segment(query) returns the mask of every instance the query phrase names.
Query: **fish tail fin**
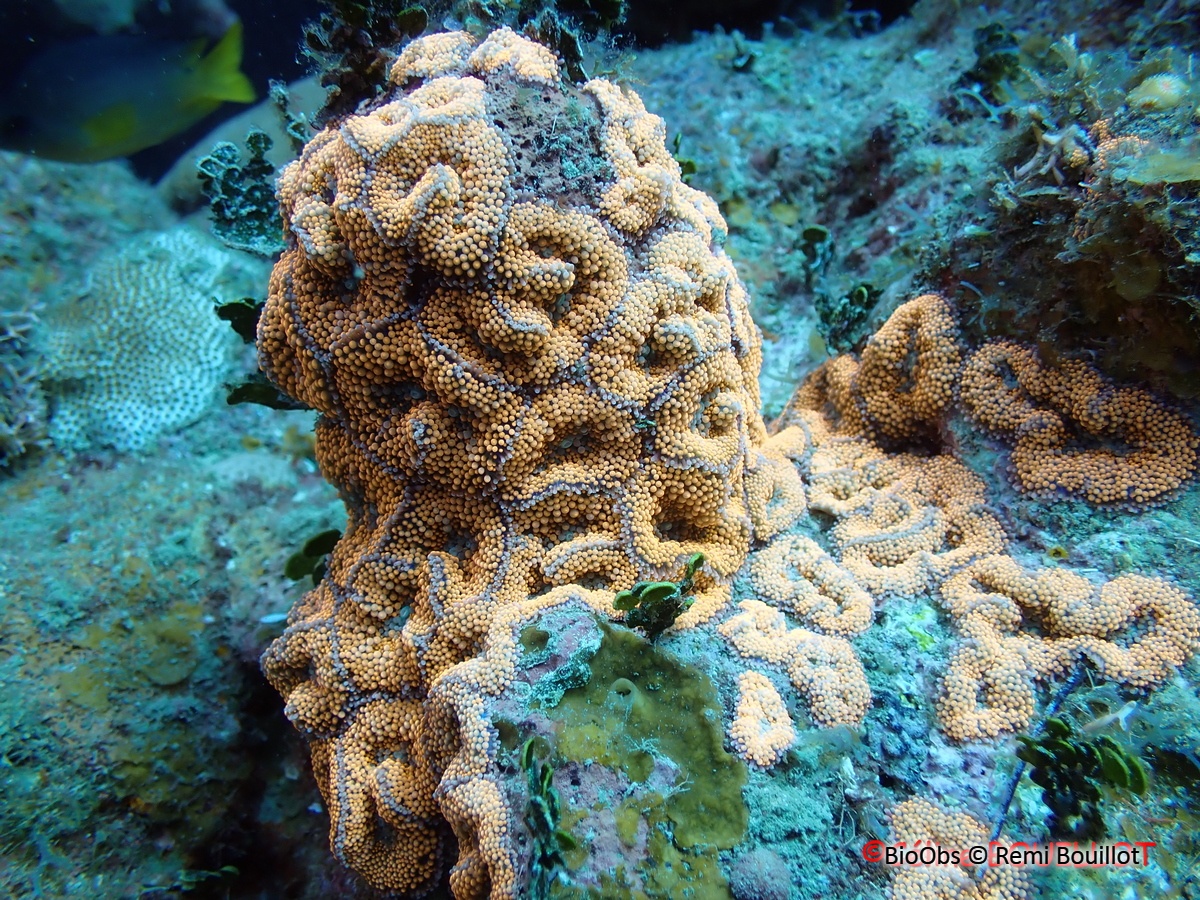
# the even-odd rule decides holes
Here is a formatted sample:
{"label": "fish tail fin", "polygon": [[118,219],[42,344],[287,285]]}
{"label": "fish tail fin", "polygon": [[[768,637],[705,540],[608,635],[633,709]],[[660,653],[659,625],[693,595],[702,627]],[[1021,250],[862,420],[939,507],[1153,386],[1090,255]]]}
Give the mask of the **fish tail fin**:
{"label": "fish tail fin", "polygon": [[196,93],[206,99],[247,103],[256,100],[255,92],[250,80],[240,70],[243,53],[243,25],[237,20],[227,31],[209,53],[199,60],[196,71]]}

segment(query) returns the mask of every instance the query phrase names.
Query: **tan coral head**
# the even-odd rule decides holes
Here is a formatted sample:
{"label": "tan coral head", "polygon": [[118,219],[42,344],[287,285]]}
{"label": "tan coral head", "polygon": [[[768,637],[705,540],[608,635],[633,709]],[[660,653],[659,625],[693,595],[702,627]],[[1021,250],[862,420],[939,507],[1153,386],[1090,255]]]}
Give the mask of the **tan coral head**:
{"label": "tan coral head", "polygon": [[463,32],[415,40],[398,55],[383,95],[315,136],[279,179],[279,199],[290,242],[275,269],[257,340],[262,368],[280,389],[319,410],[317,450],[323,472],[346,497],[349,523],[322,584],[295,608],[287,632],[264,654],[264,671],[287,700],[288,716],[309,737],[317,777],[331,811],[331,840],[338,855],[378,888],[418,894],[438,882],[451,828],[459,854],[449,879],[456,897],[515,896],[521,864],[512,840],[521,823],[497,785],[497,739],[486,705],[511,683],[518,623],[572,597],[610,615],[614,593],[641,579],[674,578],[692,553],[706,559],[686,626],[720,610],[754,535],[782,530],[803,510],[803,491],[782,444],[767,446],[757,387],[761,345],[742,286],[721,246],[727,230],[713,201],[685,185],[665,142],[665,128],[634,93],[597,79],[579,89],[560,80],[554,54],[506,29],[478,43]]}

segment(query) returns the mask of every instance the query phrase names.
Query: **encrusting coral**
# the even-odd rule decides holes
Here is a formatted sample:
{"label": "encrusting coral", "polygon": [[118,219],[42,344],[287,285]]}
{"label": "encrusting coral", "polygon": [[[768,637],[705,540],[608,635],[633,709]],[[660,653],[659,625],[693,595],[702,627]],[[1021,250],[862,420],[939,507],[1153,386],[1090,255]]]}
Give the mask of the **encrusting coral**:
{"label": "encrusting coral", "polygon": [[[962,401],[975,420],[993,431],[1016,439],[1010,465],[1019,487],[1024,491],[1050,493],[1059,490],[1084,497],[1089,503],[1145,505],[1170,494],[1195,473],[1200,442],[1185,417],[1167,407],[1141,388],[1117,388],[1091,367],[1079,360],[1067,360],[1054,367],[1043,364],[1032,349],[1006,340],[987,344],[972,355],[963,370]],[[1076,449],[1077,438],[1089,438],[1094,446]],[[1102,441],[1115,442],[1128,450],[1108,449]]]}
{"label": "encrusting coral", "polygon": [[[1032,681],[1067,671],[1081,656],[1092,660],[1105,678],[1133,687],[1154,687],[1162,683],[1200,647],[1200,612],[1181,589],[1160,579],[1133,574],[1122,575],[1098,587],[1080,575],[1051,568],[1031,575],[1006,555],[983,557],[950,577],[940,588],[943,601],[967,641],[951,658],[945,678],[946,691],[938,707],[947,735],[957,739],[978,739],[1028,727],[1035,708]],[[1041,624],[1041,636],[1020,630],[1027,619]],[[1135,635],[1118,642],[1110,638],[1127,629]]]}
{"label": "encrusting coral", "polygon": [[854,578],[811,539],[800,535],[789,534],[779,538],[754,555],[751,562],[751,579],[757,594],[769,600],[776,606],[813,625],[824,633],[843,635],[860,633],[868,627],[872,619],[874,600]]}
{"label": "encrusting coral", "polygon": [[249,291],[260,274],[256,263],[230,251],[184,225],[171,230],[144,235],[97,260],[78,296],[46,311],[42,379],[53,406],[48,435],[61,450],[73,451],[104,444],[124,451],[145,449],[162,434],[193,422],[211,407],[214,396],[231,373],[236,340],[229,328],[213,314],[213,304]]}
{"label": "encrusting coral", "polygon": [[764,539],[787,527],[803,509],[803,490],[788,454],[798,452],[795,432],[769,439],[759,413],[760,340],[730,261],[720,249],[726,229],[713,201],[683,184],[660,119],[647,113],[636,95],[599,79],[577,89],[560,80],[552,53],[503,29],[477,44],[466,33],[438,34],[410,43],[395,61],[386,94],[318,134],[280,178],[279,195],[290,244],[275,268],[258,338],[262,368],[282,390],[320,411],[316,448],[323,471],[345,496],[350,520],[323,582],[294,609],[287,632],[264,655],[264,670],[287,700],[287,714],[310,741],[317,779],[330,807],[332,844],[339,857],[378,888],[419,894],[438,882],[447,845],[443,820],[453,828],[459,853],[449,881],[457,897],[516,897],[521,873],[512,842],[514,815],[496,781],[498,740],[485,704],[512,680],[521,622],[574,597],[609,617],[616,592],[641,579],[673,579],[693,553],[705,555],[690,607],[676,627],[698,624],[722,609],[754,536]]}
{"label": "encrusting coral", "polygon": [[777,763],[796,738],[796,732],[783,700],[768,678],[759,672],[748,671],[739,675],[739,697],[735,713],[735,720],[730,729],[730,738],[740,755],[760,766],[767,767]]}
{"label": "encrusting coral", "polygon": [[808,698],[812,717],[819,725],[857,724],[866,712],[871,695],[861,663],[849,642],[839,637],[822,635],[805,629],[789,629],[782,613],[761,601],[745,600],[739,605],[744,612],[719,625],[718,629],[743,656],[761,659],[783,668],[788,674],[795,689]]}
{"label": "encrusting coral", "polygon": [[893,841],[906,848],[940,848],[961,853],[959,865],[942,863],[898,866],[891,888],[891,897],[896,900],[1023,900],[1030,895],[1033,886],[1030,879],[1019,867],[1003,866],[980,867],[969,864],[966,857],[967,847],[988,846],[991,837],[986,826],[965,812],[947,812],[925,799],[913,798],[896,805],[891,813],[890,820]]}
{"label": "encrusting coral", "polygon": [[[1034,441],[1044,451],[1041,489],[1080,492],[1092,502],[1151,501],[1192,475],[1197,438],[1186,420],[1138,389],[1115,388],[1084,363],[1065,362],[1053,371],[1039,365],[1031,351],[1003,341],[985,345],[963,365],[951,306],[937,295],[925,295],[902,305],[863,351],[861,362],[848,355],[828,361],[801,385],[775,427],[800,426],[813,446],[802,462],[811,507],[836,518],[830,533],[839,565],[877,600],[934,591],[964,639],[950,659],[938,708],[943,730],[955,740],[981,739],[1028,727],[1035,708],[1034,682],[1066,671],[1086,657],[1104,678],[1135,687],[1157,687],[1200,648],[1200,611],[1182,590],[1163,579],[1129,574],[1097,586],[1079,574],[1051,569],[1031,574],[1004,553],[1008,543],[1002,524],[989,508],[982,480],[947,453],[930,456],[886,452],[875,439],[919,441],[937,432],[962,369],[962,403],[988,427],[1026,437],[1049,432],[1058,414],[1034,406],[1033,399],[1055,406],[1095,435],[1123,435],[1136,448],[1126,455],[1105,449],[1071,452]],[[837,632],[841,621],[827,605],[816,605],[826,630]],[[1013,462],[1019,477],[1031,455],[1018,443]],[[1009,388],[1000,360],[1012,363],[1018,388]],[[764,550],[751,565],[760,566],[771,557]],[[807,599],[795,613],[812,617]]]}

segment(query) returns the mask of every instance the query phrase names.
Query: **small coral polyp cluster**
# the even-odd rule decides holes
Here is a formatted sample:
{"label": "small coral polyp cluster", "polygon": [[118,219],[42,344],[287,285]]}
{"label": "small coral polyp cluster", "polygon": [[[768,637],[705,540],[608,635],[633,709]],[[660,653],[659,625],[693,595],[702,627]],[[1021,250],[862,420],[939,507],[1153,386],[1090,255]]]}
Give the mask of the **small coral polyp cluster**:
{"label": "small coral polyp cluster", "polygon": [[[1158,686],[1194,653],[1200,640],[1200,612],[1181,589],[1162,579],[1126,573],[1098,587],[1079,574],[1053,569],[1030,573],[1008,555],[1005,528],[988,505],[983,481],[951,455],[889,452],[880,444],[921,446],[946,421],[960,379],[964,404],[981,425],[1018,436],[1012,455],[1016,486],[1032,492],[1060,491],[1115,504],[1140,504],[1164,499],[1196,471],[1198,439],[1185,418],[1138,389],[1116,388],[1083,362],[1044,366],[1031,349],[1003,341],[983,345],[965,361],[952,311],[945,299],[931,293],[902,305],[866,346],[860,359],[848,354],[827,362],[802,384],[777,424],[802,427],[812,451],[799,461],[811,507],[836,519],[830,534],[838,564],[877,600],[934,593],[966,641],[951,656],[938,709],[942,728],[954,740],[981,739],[1028,727],[1035,709],[1034,682],[1065,673],[1086,657],[1110,680],[1140,688]],[[858,633],[869,625],[870,618],[851,614],[860,602],[818,603],[795,590],[784,606],[823,631]],[[755,556],[750,568],[769,584],[815,581],[797,562],[794,549],[776,561],[769,548]],[[1030,459],[1037,461],[1038,479],[1030,478]],[[1113,440],[1127,449],[1120,453],[1103,442]],[[1009,371],[1000,359],[1021,361]]]}
{"label": "small coral polyp cluster", "polygon": [[520,625],[538,612],[574,598],[609,616],[615,594],[641,579],[673,579],[694,553],[705,555],[686,620],[699,621],[723,605],[753,539],[784,525],[772,497],[797,497],[798,474],[769,441],[759,411],[760,340],[731,263],[720,249],[726,229],[713,201],[682,183],[659,117],[648,114],[635,94],[598,79],[578,89],[563,82],[550,51],[502,29],[477,45],[466,33],[439,34],[410,43],[391,68],[389,90],[368,108],[326,128],[282,174],[279,191],[290,244],[275,268],[258,338],[262,368],[282,390],[320,411],[316,448],[323,472],[345,495],[351,519],[322,583],[294,611],[289,628],[264,657],[267,676],[287,699],[287,715],[310,738],[316,775],[330,808],[332,844],[340,858],[380,889],[419,893],[441,878],[445,820],[454,828],[459,856],[449,881],[457,897],[513,896],[519,887],[508,805],[494,776],[498,742],[485,705],[512,680]]}
{"label": "small coral polyp cluster", "polygon": [[48,431],[56,446],[68,452],[106,445],[125,451],[146,449],[161,435],[194,421],[204,413],[230,372],[236,341],[212,312],[213,300],[251,287],[261,276],[254,265],[184,227],[144,236],[101,257],[91,270],[80,296],[54,310],[48,319],[43,380],[54,398],[55,411]]}
{"label": "small coral polyp cluster", "polygon": [[[663,123],[631,92],[599,79],[577,88],[562,81],[552,53],[504,29],[478,43],[462,32],[415,40],[396,59],[384,94],[319,133],[279,182],[289,246],[275,268],[258,338],[262,368],[282,390],[318,410],[317,451],[323,472],[343,493],[350,520],[322,583],[302,600],[263,665],[310,745],[337,856],[378,888],[420,896],[448,876],[456,898],[523,896],[531,871],[495,711],[520,704],[523,639],[545,623],[622,617],[613,600],[638,582],[670,582],[704,558],[674,632],[694,627],[737,676],[728,743],[760,770],[778,764],[797,734],[782,688],[804,696],[816,725],[858,725],[872,704],[866,674],[849,639],[871,627],[875,607],[893,597],[937,596],[964,640],[950,660],[938,711],[944,731],[957,741],[992,737],[1030,724],[1037,683],[1090,660],[1105,678],[1139,688],[1157,685],[1197,650],[1200,615],[1184,592],[1164,580],[1127,574],[1100,586],[1069,571],[1028,572],[1007,554],[1008,538],[979,478],[938,443],[959,394],[980,425],[1017,441],[1012,456],[1018,488],[1134,505],[1159,501],[1195,472],[1197,440],[1188,421],[1142,392],[1117,389],[1084,365],[1045,366],[1016,344],[987,345],[968,358],[951,305],[932,293],[903,304],[861,353],[829,360],[802,385],[771,434],[759,415],[760,338],[723,245],[725,224],[711,200],[685,185],[665,144]],[[954,888],[1007,899],[1025,895],[1023,876],[936,871],[927,880],[907,872],[894,884],[898,898]],[[984,825],[916,798],[898,806],[892,824],[903,839],[987,834]],[[833,518],[827,548],[792,528],[809,507]],[[756,597],[732,607],[732,581],[741,570]],[[633,842],[641,821],[636,809],[623,828]]]}
{"label": "small coral polyp cluster", "polygon": [[[1036,712],[1036,686],[1090,663],[1096,676],[1137,690],[1159,687],[1200,648],[1200,611],[1183,590],[1165,579],[1125,573],[1098,586],[1080,574],[1052,568],[1029,572],[1010,556],[1004,526],[988,504],[983,480],[946,451],[929,453],[951,412],[958,384],[966,411],[979,425],[1015,440],[1010,467],[1017,488],[1032,493],[1073,494],[1092,502],[1135,507],[1164,500],[1196,472],[1198,440],[1188,420],[1142,390],[1115,387],[1089,366],[1073,361],[1047,366],[1031,348],[1002,341],[986,344],[965,359],[951,306],[937,295],[924,295],[901,306],[857,357],[847,354],[827,362],[803,383],[776,424],[802,428],[809,451],[798,458],[811,508],[832,517],[833,562],[878,603],[893,597],[935,596],[962,638],[945,669],[937,710],[941,730],[956,742],[987,739],[1030,727]],[[784,535],[751,558],[749,567],[759,593],[821,631],[858,634],[871,623],[860,601],[827,572],[811,572],[814,552],[806,538]],[[895,900],[947,897],[1028,898],[1033,883],[1021,869],[951,866],[898,868],[891,889]],[[990,828],[966,813],[948,813],[921,796],[898,803],[891,813],[892,840],[958,847],[986,841]]]}
{"label": "small coral polyp cluster", "polygon": [[[1097,504],[1145,505],[1175,491],[1195,471],[1198,442],[1187,419],[1141,388],[1115,387],[1097,371],[1079,360],[1066,360],[1057,366],[1045,366],[1032,348],[1007,341],[993,341],[974,353],[963,370],[962,399],[974,419],[985,428],[1016,440],[1010,467],[1021,489],[1031,493],[1065,491]],[[1068,448],[1079,433],[1097,445],[1084,452],[1073,452]],[[1114,441],[1130,449],[1125,453],[1104,448],[1103,441]]]}

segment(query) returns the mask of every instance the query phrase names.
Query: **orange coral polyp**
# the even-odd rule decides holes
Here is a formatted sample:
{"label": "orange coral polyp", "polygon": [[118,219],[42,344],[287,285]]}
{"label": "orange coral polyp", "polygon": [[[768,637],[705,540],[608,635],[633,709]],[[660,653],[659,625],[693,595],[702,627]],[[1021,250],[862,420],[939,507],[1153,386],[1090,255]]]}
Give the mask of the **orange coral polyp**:
{"label": "orange coral polyp", "polygon": [[769,679],[760,673],[747,670],[739,676],[739,695],[734,720],[729,732],[733,745],[744,759],[762,768],[769,768],[779,761],[796,738],[796,731],[781,697]]}
{"label": "orange coral polyp", "polygon": [[[683,183],[660,120],[631,92],[597,80],[579,90],[561,81],[552,52],[504,29],[479,42],[462,33],[416,39],[398,55],[384,94],[319,133],[279,179],[279,201],[290,240],[273,273],[258,339],[261,368],[284,391],[318,409],[317,454],[324,474],[348,497],[349,526],[330,559],[326,580],[298,605],[289,628],[264,654],[263,667],[309,740],[337,854],[379,890],[420,893],[441,878],[450,826],[459,851],[449,879],[456,898],[515,897],[520,891],[516,815],[497,782],[498,739],[486,709],[511,683],[519,650],[514,631],[541,611],[572,598],[610,616],[614,594],[638,580],[674,578],[692,552],[705,554],[692,605],[675,627],[691,627],[721,612],[753,539],[784,529],[804,510],[803,486],[785,453],[790,443],[770,444],[758,410],[759,343],[744,290],[719,244],[727,232],[715,203]],[[553,108],[572,107],[571,154],[593,177],[567,177],[560,156],[529,151],[527,103],[529,92]]]}
{"label": "orange coral polyp", "polygon": [[[986,345],[972,355],[964,366],[961,393],[964,405],[978,423],[1015,441],[1010,466],[1021,490],[1038,494],[1069,493],[1095,504],[1149,505],[1165,498],[1195,474],[1200,441],[1188,419],[1139,388],[1118,388],[1085,363],[1073,360],[1054,366],[1044,365],[1031,348],[1001,340]],[[1077,448],[1078,439],[1087,439],[1093,446]],[[1128,449],[1114,450],[1105,443],[1117,443]]]}
{"label": "orange coral polyp", "polygon": [[874,434],[889,440],[911,440],[935,425],[952,400],[962,358],[957,322],[948,302],[938,294],[925,294],[901,305],[866,345],[853,380],[853,389],[862,417]]}
{"label": "orange coral polyp", "polygon": [[[939,714],[946,734],[960,740],[978,739],[1028,727],[1034,710],[1033,682],[1060,674],[1084,658],[1091,660],[1106,679],[1141,689],[1160,685],[1200,647],[1200,611],[1181,589],[1161,579],[1127,573],[1098,587],[1079,574],[1052,568],[1030,574],[1007,555],[985,556],[948,577],[941,587],[942,602],[971,643],[954,652],[945,677],[945,691],[939,703]],[[1022,629],[1029,621],[1041,624],[1041,634]],[[1132,629],[1136,637],[1122,637]]]}
{"label": "orange coral polyp", "polygon": [[[1033,884],[1024,871],[1014,866],[972,866],[964,859],[960,865],[897,866],[890,893],[892,900],[1019,900],[1024,900],[1033,892]],[[966,812],[947,812],[925,798],[911,798],[896,805],[890,813],[892,840],[910,848],[932,844],[949,849],[963,850],[976,845],[986,845],[990,839],[988,826]]]}
{"label": "orange coral polyp", "polygon": [[[1126,574],[1098,586],[1080,575],[1052,568],[1030,573],[1004,554],[1008,540],[999,518],[987,508],[983,481],[953,457],[884,452],[877,438],[919,440],[940,425],[961,355],[946,345],[955,338],[946,303],[928,295],[901,306],[864,351],[861,362],[848,355],[826,362],[799,387],[775,427],[802,431],[806,441],[801,463],[811,507],[836,518],[830,533],[836,564],[880,601],[890,596],[914,597],[933,590],[964,640],[950,658],[937,706],[943,730],[955,740],[980,740],[1028,727],[1036,706],[1036,684],[1089,660],[1102,677],[1140,689],[1159,686],[1200,648],[1200,613],[1187,594],[1164,579]],[[1012,468],[1025,489],[1074,491],[1090,501],[1146,503],[1177,487],[1195,468],[1197,440],[1187,420],[1136,388],[1116,388],[1089,366],[1076,362],[1044,367],[1031,349],[1008,342],[992,342],[974,353],[962,369],[961,400],[977,421],[995,431],[1016,437]],[[804,571],[786,572],[779,562],[788,551],[786,535],[757,556],[751,569],[761,595],[828,632],[845,628],[830,599],[803,586]],[[1069,447],[1074,430],[1134,445],[1130,452]],[[897,391],[902,372],[908,388]]]}

